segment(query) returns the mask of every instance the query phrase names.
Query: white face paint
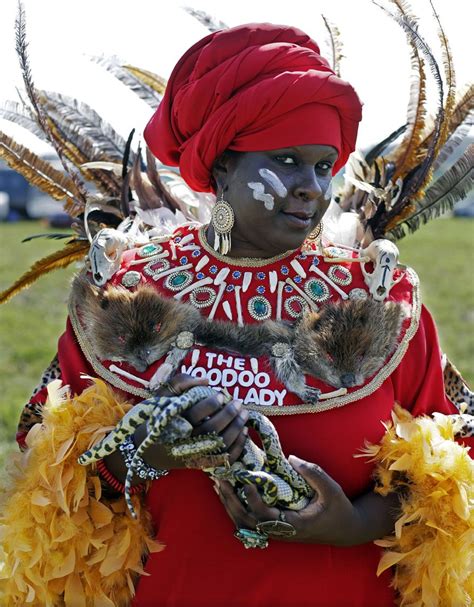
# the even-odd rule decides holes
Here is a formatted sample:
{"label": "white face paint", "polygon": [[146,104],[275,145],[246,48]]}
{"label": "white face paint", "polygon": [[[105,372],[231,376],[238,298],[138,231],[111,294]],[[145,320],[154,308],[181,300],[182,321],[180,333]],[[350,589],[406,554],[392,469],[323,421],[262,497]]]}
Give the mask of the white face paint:
{"label": "white face paint", "polygon": [[272,210],[274,206],[274,199],[272,195],[265,192],[265,188],[263,184],[259,182],[250,182],[246,185],[253,191],[253,198],[258,201],[263,201],[264,205],[267,210]]}
{"label": "white face paint", "polygon": [[288,193],[287,189],[281,181],[279,177],[272,171],[266,168],[260,168],[259,171],[260,176],[271,186],[279,197],[286,197]]}

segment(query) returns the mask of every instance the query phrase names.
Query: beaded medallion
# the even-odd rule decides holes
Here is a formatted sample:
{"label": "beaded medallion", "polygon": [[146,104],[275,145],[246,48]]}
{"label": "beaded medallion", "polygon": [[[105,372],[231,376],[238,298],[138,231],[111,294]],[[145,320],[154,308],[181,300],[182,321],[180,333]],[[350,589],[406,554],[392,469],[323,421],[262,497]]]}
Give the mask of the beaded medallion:
{"label": "beaded medallion", "polygon": [[247,306],[249,313],[251,317],[257,320],[263,320],[267,319],[271,316],[272,312],[272,308],[270,303],[265,297],[261,296],[253,296],[248,302]]}
{"label": "beaded medallion", "polygon": [[136,271],[128,271],[122,276],[121,283],[124,286],[128,288],[136,286],[140,281],[141,277],[140,273]]}
{"label": "beaded medallion", "polygon": [[168,289],[172,291],[180,291],[189,285],[190,285],[193,279],[193,274],[188,271],[180,271],[169,275],[164,282],[164,286]]}
{"label": "beaded medallion", "polygon": [[189,300],[191,304],[198,308],[204,308],[212,305],[216,298],[216,292],[210,287],[201,287],[192,291],[189,297]]}
{"label": "beaded medallion", "polygon": [[300,317],[304,314],[308,307],[307,303],[305,301],[301,296],[296,295],[290,297],[286,300],[284,304],[284,308],[288,315],[295,319]]}
{"label": "beaded medallion", "polygon": [[145,265],[143,269],[144,273],[156,280],[159,278],[159,274],[164,271],[170,268],[170,262],[165,259],[155,260],[150,262]]}
{"label": "beaded medallion", "polygon": [[340,286],[345,286],[349,285],[352,281],[352,275],[348,269],[341,265],[334,265],[329,269],[328,274],[329,278],[337,284],[342,285]]}
{"label": "beaded medallion", "polygon": [[349,293],[349,299],[354,300],[364,300],[368,298],[368,292],[361,288],[353,288]]}
{"label": "beaded medallion", "polygon": [[317,302],[323,302],[329,299],[330,295],[329,289],[326,283],[322,280],[314,278],[310,278],[304,285],[304,290],[309,297],[313,300]]}
{"label": "beaded medallion", "polygon": [[150,243],[145,245],[138,249],[137,254],[140,257],[144,258],[152,256],[160,253],[163,251],[163,247],[159,244],[154,243]]}

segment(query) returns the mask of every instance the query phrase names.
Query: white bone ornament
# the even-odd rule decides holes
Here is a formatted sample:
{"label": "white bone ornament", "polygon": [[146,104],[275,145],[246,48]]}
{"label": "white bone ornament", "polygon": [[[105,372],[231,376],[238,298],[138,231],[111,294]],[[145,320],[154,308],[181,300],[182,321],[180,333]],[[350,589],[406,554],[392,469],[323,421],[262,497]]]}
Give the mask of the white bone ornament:
{"label": "white bone ornament", "polygon": [[91,244],[88,257],[90,262],[93,279],[96,285],[102,286],[117,272],[120,267],[121,257],[124,251],[128,249],[129,245],[129,239],[126,234],[117,230],[109,228],[104,228],[98,232],[94,237]]}
{"label": "white bone ornament", "polygon": [[364,278],[365,283],[369,287],[369,291],[374,300],[379,301],[384,301],[388,296],[392,287],[400,281],[402,276],[396,281],[393,280],[393,275],[398,263],[399,251],[396,245],[387,239],[376,239],[360,252],[361,257],[368,257],[374,266],[373,272],[368,272],[365,267],[365,262],[361,264],[361,268]]}

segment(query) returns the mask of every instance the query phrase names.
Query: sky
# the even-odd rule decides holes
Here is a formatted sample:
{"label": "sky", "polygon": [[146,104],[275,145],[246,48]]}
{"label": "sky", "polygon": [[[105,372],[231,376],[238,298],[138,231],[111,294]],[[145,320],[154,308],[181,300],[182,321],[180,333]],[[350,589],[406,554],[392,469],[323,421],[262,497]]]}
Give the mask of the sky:
{"label": "sky", "polygon": [[[117,55],[127,62],[155,72],[166,78],[183,52],[208,32],[205,28],[183,10],[184,3],[179,1],[147,0],[24,0],[33,77],[37,87],[70,95],[90,104],[125,137],[132,128],[143,129],[152,112],[151,108],[104,70],[90,61],[89,55]],[[353,84],[364,104],[364,116],[359,135],[358,147],[365,147],[378,141],[405,122],[409,88],[409,51],[403,31],[369,0],[227,0],[188,0],[187,4],[208,12],[231,26],[253,21],[265,21],[294,25],[306,31],[319,43],[323,54],[328,56],[327,38],[321,13],[338,26],[342,36],[345,58],[342,63],[342,77]],[[474,4],[465,0],[437,0],[435,5],[451,44],[459,86],[473,80],[472,59],[474,55],[472,45]],[[17,100],[16,87],[21,87],[22,83],[14,46],[14,24],[17,0],[0,0],[0,102],[6,99]],[[420,31],[440,58],[439,46],[429,0],[411,0],[412,11],[420,18]],[[0,119],[0,128],[38,151],[45,151],[41,143]]]}

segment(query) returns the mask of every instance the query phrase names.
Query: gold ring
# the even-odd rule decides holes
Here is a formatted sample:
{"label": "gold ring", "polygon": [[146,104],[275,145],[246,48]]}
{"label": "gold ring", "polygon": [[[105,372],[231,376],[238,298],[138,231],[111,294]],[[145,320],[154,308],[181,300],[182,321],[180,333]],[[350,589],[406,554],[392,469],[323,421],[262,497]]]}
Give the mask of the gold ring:
{"label": "gold ring", "polygon": [[174,395],[177,396],[181,396],[181,393],[176,390],[176,389],[170,382],[166,381],[166,382],[161,383],[161,387],[166,389]]}

